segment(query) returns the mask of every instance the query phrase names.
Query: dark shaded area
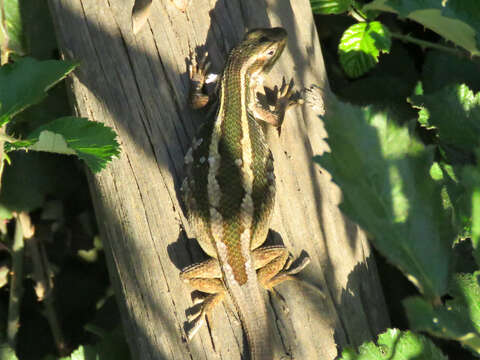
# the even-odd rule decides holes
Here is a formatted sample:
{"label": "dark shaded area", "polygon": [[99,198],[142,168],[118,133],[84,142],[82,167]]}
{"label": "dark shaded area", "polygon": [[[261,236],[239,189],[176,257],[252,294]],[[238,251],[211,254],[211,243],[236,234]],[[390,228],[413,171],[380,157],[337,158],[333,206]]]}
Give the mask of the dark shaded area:
{"label": "dark shaded area", "polygon": [[[333,92],[343,101],[362,106],[372,105],[379,109],[394,109],[396,116],[395,120],[401,124],[416,120],[418,112],[405,101],[411,95],[417,82],[421,81],[425,93],[432,93],[449,84],[466,83],[473,92],[479,92],[479,59],[456,56],[442,51],[426,49],[414,44],[393,40],[390,54],[382,54],[376,67],[359,78],[351,79],[347,77],[340,64],[338,57],[338,45],[343,32],[357,21],[347,15],[325,16],[316,15],[315,20],[320,39],[329,81]],[[407,330],[409,327],[402,301],[409,296],[418,295],[417,289],[398,269],[390,264],[379,252],[374,249],[374,255],[391,320],[391,327]],[[419,24],[407,19],[400,19],[394,15],[385,13],[376,18],[392,31],[410,35],[415,38],[445,45],[441,37]],[[454,272],[471,272],[477,268],[473,258],[470,241],[463,241],[454,246]],[[473,355],[457,342],[430,337],[450,359],[474,359]],[[436,144],[436,131],[423,128],[416,124],[414,128],[419,138],[426,144]],[[449,159],[455,164],[472,163],[473,159],[464,159],[464,154],[449,148],[445,150]],[[345,301],[348,301],[349,293],[345,291]],[[437,159],[442,157],[437,153]],[[355,276],[355,270],[350,276]]]}
{"label": "dark shaded area", "polygon": [[[19,151],[10,154],[12,165],[7,165],[3,174],[1,204],[13,209],[29,211],[35,228],[35,239],[43,243],[52,274],[54,304],[66,344],[67,350],[73,350],[81,344],[97,343],[100,337],[84,329],[87,323],[94,324],[108,332],[119,327],[119,314],[114,298],[109,290],[109,282],[106,264],[102,251],[98,251],[96,261],[88,262],[79,256],[79,250],[87,251],[94,248],[94,237],[98,232],[83,163],[74,157],[44,153]],[[20,325],[17,344],[17,356],[23,360],[38,360],[49,354],[57,356],[57,350],[45,312],[45,304],[38,301],[34,288],[35,282],[31,279],[32,259],[27,249],[25,263],[24,293],[22,299]],[[46,1],[26,0],[20,1],[26,54],[40,60],[58,59],[59,55],[52,22]],[[35,128],[59,117],[73,114],[67,98],[64,81],[49,91],[47,97],[39,104],[32,106],[21,113],[9,124],[9,132],[19,137],[24,136]],[[0,322],[4,327],[8,310],[9,287],[5,286],[0,291]],[[9,261],[9,255],[0,251],[0,262]],[[13,227],[9,226],[9,233],[13,233]],[[2,327],[0,334],[5,334]]]}

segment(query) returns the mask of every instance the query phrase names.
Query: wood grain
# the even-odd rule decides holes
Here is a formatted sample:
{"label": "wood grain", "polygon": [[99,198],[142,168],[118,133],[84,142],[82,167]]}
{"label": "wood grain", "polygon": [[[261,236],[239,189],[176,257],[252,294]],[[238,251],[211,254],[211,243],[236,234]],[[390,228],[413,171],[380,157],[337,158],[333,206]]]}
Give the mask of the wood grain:
{"label": "wood grain", "polygon": [[[185,340],[186,309],[191,306],[190,289],[179,280],[179,269],[204,257],[198,245],[187,237],[189,230],[179,202],[179,189],[183,176],[183,157],[202,118],[201,113],[194,113],[187,106],[188,82],[186,60],[191,52],[208,50],[215,70],[220,71],[228,50],[239,42],[247,28],[282,26],[290,33],[287,48],[272,73],[271,82],[279,84],[282,76],[294,78],[298,89],[315,83],[329,91],[321,51],[308,0],[282,1],[227,0],[221,1],[194,0],[183,14],[168,0],[154,0],[146,24],[134,35],[132,29],[132,1],[64,0],[49,0],[60,46],[65,58],[78,60],[81,64],[70,79],[72,102],[77,114],[113,127],[121,143],[122,153],[101,174],[89,176],[91,191],[113,281],[133,359],[240,359],[245,344],[239,321],[226,303],[215,311],[213,322],[189,342]],[[364,234],[342,216],[337,206],[342,195],[327,173],[312,161],[312,156],[328,151],[322,121],[305,106],[288,113],[280,139],[274,130],[268,129],[267,136],[274,155],[277,180],[277,198],[272,230],[274,241],[280,239],[297,257],[304,249],[313,260],[301,276],[307,282],[289,282],[277,287],[283,299],[265,294],[275,332],[275,358],[316,359],[333,359],[345,344],[358,345],[373,338],[389,323],[374,261]],[[321,296],[311,285],[322,290],[325,296]]]}

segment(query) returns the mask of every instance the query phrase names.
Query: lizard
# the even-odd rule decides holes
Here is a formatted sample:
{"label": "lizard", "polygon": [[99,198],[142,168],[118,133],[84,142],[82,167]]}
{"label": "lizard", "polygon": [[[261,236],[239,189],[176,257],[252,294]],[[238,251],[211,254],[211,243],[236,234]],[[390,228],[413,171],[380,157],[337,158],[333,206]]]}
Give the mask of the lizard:
{"label": "lizard", "polygon": [[[267,237],[274,204],[275,192],[275,179],[272,155],[259,122],[266,122],[280,129],[287,109],[298,103],[293,92],[293,80],[287,85],[284,78],[280,88],[274,87],[274,104],[263,104],[257,97],[256,91],[263,85],[263,79],[283,52],[287,39],[287,32],[282,27],[255,29],[247,32],[242,42],[231,50],[219,81],[216,112],[202,125],[185,156],[185,168],[186,176],[181,188],[187,216],[201,247],[210,258],[204,262],[186,267],[180,274],[181,279],[197,290],[206,294],[200,301],[200,306],[190,317],[190,330],[186,333],[190,340],[210,315],[213,309],[228,293],[240,317],[252,360],[262,360],[273,359],[266,308],[260,287],[270,290],[279,283],[291,279],[309,263],[308,255],[294,267],[292,256],[284,246],[262,246]],[[189,66],[191,85],[189,100],[192,109],[204,108],[212,98],[204,91],[209,64],[206,53],[199,61],[193,56]]]}

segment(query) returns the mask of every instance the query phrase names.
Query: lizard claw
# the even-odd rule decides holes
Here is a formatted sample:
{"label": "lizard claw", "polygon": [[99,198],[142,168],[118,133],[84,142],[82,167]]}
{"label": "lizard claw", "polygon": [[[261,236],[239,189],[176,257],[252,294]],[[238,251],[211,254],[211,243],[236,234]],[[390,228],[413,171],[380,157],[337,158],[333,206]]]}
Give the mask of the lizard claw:
{"label": "lizard claw", "polygon": [[194,83],[203,86],[207,77],[207,72],[211,64],[208,60],[208,52],[206,51],[201,58],[199,62],[197,58],[193,53],[190,53],[190,62],[188,67],[190,80]]}
{"label": "lizard claw", "polygon": [[191,52],[188,67],[188,72],[190,80],[191,85],[190,90],[189,100],[190,106],[194,109],[199,109],[207,105],[209,100],[209,96],[202,91],[202,90],[207,82],[207,72],[211,64],[208,60],[208,53],[206,50],[202,57],[198,60],[196,56]]}
{"label": "lizard claw", "polygon": [[204,316],[200,316],[190,323],[192,325],[190,329],[187,332],[187,337],[190,341],[192,339],[205,322],[205,318]]}
{"label": "lizard claw", "polygon": [[299,95],[294,91],[294,82],[293,78],[289,81],[288,86],[285,77],[282,77],[282,84],[279,89],[276,85],[273,90],[274,98],[275,108],[274,112],[279,115],[277,130],[280,137],[281,131],[281,126],[283,122],[284,115],[289,108],[293,106],[301,103],[299,99]]}
{"label": "lizard claw", "polygon": [[[307,255],[300,260],[294,267],[290,267],[292,266],[292,261],[288,262],[287,260],[287,263],[285,267],[284,273],[288,275],[293,275],[297,274],[301,271],[309,264],[311,260],[309,256]],[[290,261],[291,257],[289,257]]]}

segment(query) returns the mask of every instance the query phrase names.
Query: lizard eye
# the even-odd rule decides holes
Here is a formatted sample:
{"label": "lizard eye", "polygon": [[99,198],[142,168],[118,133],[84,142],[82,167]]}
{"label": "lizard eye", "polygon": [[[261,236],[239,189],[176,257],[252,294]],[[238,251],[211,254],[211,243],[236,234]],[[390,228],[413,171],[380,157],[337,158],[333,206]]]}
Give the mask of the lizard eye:
{"label": "lizard eye", "polygon": [[275,54],[275,50],[273,49],[271,49],[267,51],[266,54],[268,56],[273,56]]}

